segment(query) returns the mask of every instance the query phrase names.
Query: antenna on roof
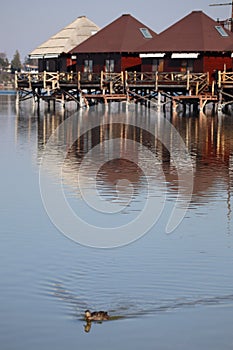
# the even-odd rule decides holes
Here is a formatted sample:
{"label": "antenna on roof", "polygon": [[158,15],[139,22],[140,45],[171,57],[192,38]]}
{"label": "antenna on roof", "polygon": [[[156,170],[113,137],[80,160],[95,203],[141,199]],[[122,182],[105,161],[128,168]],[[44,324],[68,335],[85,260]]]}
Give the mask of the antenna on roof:
{"label": "antenna on roof", "polygon": [[233,1],[228,3],[209,4],[209,6],[231,6],[231,18],[228,19],[224,21],[218,21],[222,24],[230,23],[230,29],[233,33]]}

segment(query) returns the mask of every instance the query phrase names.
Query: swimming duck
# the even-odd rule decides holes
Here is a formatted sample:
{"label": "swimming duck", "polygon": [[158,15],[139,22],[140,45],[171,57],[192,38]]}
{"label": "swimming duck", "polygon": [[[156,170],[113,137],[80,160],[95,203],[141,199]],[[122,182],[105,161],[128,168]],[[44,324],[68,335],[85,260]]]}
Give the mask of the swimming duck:
{"label": "swimming duck", "polygon": [[93,312],[88,311],[90,310],[86,310],[85,313],[85,317],[86,321],[101,321],[108,320],[109,318],[109,316],[107,312],[103,311]]}

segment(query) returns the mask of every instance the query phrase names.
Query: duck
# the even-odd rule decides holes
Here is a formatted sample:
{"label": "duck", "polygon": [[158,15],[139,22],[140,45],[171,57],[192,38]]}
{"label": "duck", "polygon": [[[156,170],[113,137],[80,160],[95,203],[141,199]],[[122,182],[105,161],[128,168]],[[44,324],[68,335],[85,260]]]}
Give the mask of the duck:
{"label": "duck", "polygon": [[107,312],[103,311],[94,312],[90,312],[90,310],[86,310],[85,313],[85,319],[87,322],[94,321],[100,321],[109,320],[110,317],[109,316]]}

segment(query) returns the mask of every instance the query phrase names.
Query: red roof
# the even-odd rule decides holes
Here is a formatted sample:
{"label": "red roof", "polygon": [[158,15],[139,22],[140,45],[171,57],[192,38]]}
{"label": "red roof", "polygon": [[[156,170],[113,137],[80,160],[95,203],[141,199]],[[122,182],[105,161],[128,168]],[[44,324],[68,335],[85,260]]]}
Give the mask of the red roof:
{"label": "red roof", "polygon": [[[140,48],[140,52],[198,52],[203,51],[214,52],[233,51],[233,33],[224,28],[218,23],[201,11],[194,11],[164,31],[156,37]],[[216,27],[222,28],[224,37],[216,28]]]}
{"label": "red roof", "polygon": [[[128,14],[125,14],[120,17],[108,25],[91,37],[79,45],[72,49],[71,53],[95,53],[118,52],[135,52],[136,48],[143,45],[157,36],[157,34],[149,28],[132,16]],[[146,29],[145,36],[140,29],[144,29],[142,28]],[[151,38],[146,38],[148,36]]]}

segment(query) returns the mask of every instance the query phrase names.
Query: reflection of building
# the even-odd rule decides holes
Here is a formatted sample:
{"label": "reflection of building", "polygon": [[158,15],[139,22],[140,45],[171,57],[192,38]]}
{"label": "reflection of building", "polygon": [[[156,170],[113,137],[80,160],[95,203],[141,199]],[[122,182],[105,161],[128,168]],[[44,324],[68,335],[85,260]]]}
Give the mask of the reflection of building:
{"label": "reflection of building", "polygon": [[[80,168],[84,160],[93,148],[98,148],[95,154],[105,156],[114,151],[117,159],[113,161],[108,159],[99,169],[97,173],[97,182],[106,188],[112,189],[119,180],[126,179],[133,184],[134,188],[138,190],[143,187],[145,179],[143,171],[136,165],[140,164],[147,169],[155,186],[159,186],[161,179],[159,168],[161,166],[171,193],[176,193],[178,184],[176,167],[168,151],[156,137],[142,129],[124,124],[124,120],[133,123],[136,119],[145,118],[148,128],[156,133],[156,128],[160,128],[156,113],[139,106],[128,112],[121,110],[103,112],[102,105],[83,113],[78,112],[77,122],[65,128],[61,128],[59,136],[60,143],[65,146],[67,153],[63,169],[63,181],[76,193]],[[198,118],[186,118],[174,117],[172,123],[182,137],[187,148],[192,158],[194,167],[194,181],[193,202],[197,203],[208,200],[208,196],[214,196],[216,186],[221,186],[228,190],[232,187],[231,178],[233,143],[233,121],[229,116],[222,119],[203,115]],[[17,140],[27,136],[33,142],[37,136],[38,150],[38,158],[42,157],[45,144],[51,135],[65,118],[61,115],[46,114],[38,118],[19,115],[16,121],[16,128]],[[155,155],[155,159],[158,163],[158,167],[154,166],[153,162],[140,151],[140,144],[144,145]],[[87,167],[82,167],[82,172],[88,176],[95,173],[96,164],[90,161]],[[54,164],[63,162],[59,147],[53,149],[53,160]],[[173,152],[179,153],[179,147],[170,143],[169,146]],[[88,123],[89,131],[81,135],[82,126]],[[92,122],[98,118],[100,127],[92,127]],[[113,123],[119,113],[122,117],[122,122]],[[83,186],[87,186],[85,176],[82,176]],[[128,139],[135,141],[129,145],[126,141]],[[51,174],[53,174],[53,163],[51,163]],[[76,143],[71,142],[75,135]],[[166,135],[167,139],[171,139],[171,135]],[[130,157],[136,164],[130,163]],[[119,140],[117,145],[115,140]],[[160,122],[162,124],[163,117]],[[104,141],[108,141],[107,145]]]}

